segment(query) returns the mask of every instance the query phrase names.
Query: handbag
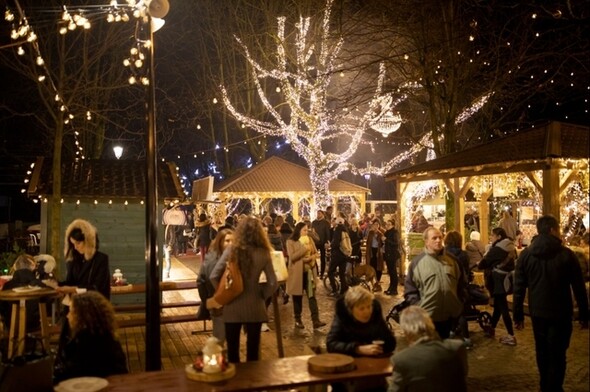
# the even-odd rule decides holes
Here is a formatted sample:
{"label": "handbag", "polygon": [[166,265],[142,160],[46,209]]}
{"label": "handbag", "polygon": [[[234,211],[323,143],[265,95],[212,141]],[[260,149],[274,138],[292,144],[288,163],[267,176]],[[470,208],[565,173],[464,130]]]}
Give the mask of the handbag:
{"label": "handbag", "polygon": [[25,344],[27,347],[26,353],[0,362],[0,392],[41,392],[53,390],[53,359],[42,347],[41,351],[37,351],[37,343],[41,343],[40,338],[35,338],[27,337]]}
{"label": "handbag", "polygon": [[243,283],[243,278],[237,261],[230,261],[227,262],[226,267],[215,293],[212,299],[219,305],[224,306],[231,302],[242,293],[244,288]]}
{"label": "handbag", "polygon": [[352,249],[351,242],[350,238],[347,232],[343,231],[341,234],[341,240],[339,246],[340,251],[347,257],[350,257],[352,253]]}

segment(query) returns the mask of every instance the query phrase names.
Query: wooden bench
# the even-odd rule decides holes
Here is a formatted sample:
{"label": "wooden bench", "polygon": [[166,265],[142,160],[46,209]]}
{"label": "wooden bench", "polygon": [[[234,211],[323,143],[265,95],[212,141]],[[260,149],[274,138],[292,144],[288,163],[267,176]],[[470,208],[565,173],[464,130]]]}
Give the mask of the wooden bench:
{"label": "wooden bench", "polygon": [[[207,331],[206,324],[206,320],[197,320],[197,310],[191,313],[176,315],[162,315],[160,319],[160,324],[168,324],[182,322],[203,321],[203,331]],[[168,281],[160,282],[160,291],[171,291],[197,289],[196,280],[186,280],[184,281]],[[113,286],[111,289],[111,296],[146,293],[146,284],[133,284],[125,286]],[[144,326],[146,322],[145,318],[145,314],[139,314],[135,315],[130,315],[129,318],[118,318],[117,322],[119,327],[124,328],[131,327]],[[198,307],[201,303],[200,299],[195,301],[169,302],[161,303],[159,308],[166,309],[193,307]],[[121,314],[121,313],[145,310],[145,304],[123,304],[114,306],[116,313]]]}

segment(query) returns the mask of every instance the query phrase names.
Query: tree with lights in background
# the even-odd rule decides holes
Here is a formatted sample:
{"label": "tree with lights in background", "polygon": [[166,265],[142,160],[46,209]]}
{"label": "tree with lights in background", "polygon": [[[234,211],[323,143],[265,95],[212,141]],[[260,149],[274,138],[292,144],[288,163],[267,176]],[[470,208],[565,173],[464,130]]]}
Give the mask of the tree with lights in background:
{"label": "tree with lights in background", "polygon": [[[398,102],[388,96],[381,95],[386,68],[381,67],[373,96],[365,105],[351,108],[333,109],[335,97],[330,95],[335,85],[334,78],[340,74],[341,64],[338,57],[343,44],[342,38],[332,34],[331,17],[332,0],[328,0],[320,24],[315,26],[309,17],[301,17],[295,27],[294,41],[290,43],[286,31],[286,17],[278,18],[275,68],[267,68],[253,58],[249,48],[242,44],[242,48],[248,61],[259,97],[267,111],[266,119],[254,118],[240,112],[228,96],[226,88],[222,85],[222,92],[225,105],[235,118],[246,126],[268,136],[284,137],[286,141],[297,154],[305,160],[310,170],[310,179],[316,208],[324,209],[332,203],[329,194],[329,183],[347,170],[364,170],[354,168],[350,161],[362,142],[363,134]],[[281,97],[279,101],[270,99],[262,85],[274,84]],[[328,151],[325,145],[335,139],[346,147],[338,151]],[[410,148],[409,154],[416,152]],[[403,159],[397,156],[396,161]],[[235,39],[241,44],[240,38]]]}

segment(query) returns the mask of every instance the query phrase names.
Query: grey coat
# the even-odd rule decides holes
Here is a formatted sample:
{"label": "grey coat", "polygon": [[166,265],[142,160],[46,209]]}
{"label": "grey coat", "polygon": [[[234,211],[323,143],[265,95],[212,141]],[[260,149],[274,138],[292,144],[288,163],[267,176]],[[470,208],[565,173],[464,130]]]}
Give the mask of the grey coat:
{"label": "grey coat", "polygon": [[[268,318],[265,304],[265,300],[271,296],[277,287],[277,279],[273,268],[270,254],[270,250],[259,248],[249,248],[248,257],[243,260],[239,260],[240,268],[242,274],[244,285],[244,289],[242,293],[231,302],[225,305],[223,309],[223,319],[225,323],[236,323],[267,322]],[[228,247],[223,254],[211,272],[210,279],[214,286],[217,287],[226,267],[226,263],[232,248]],[[266,283],[259,283],[260,277],[263,270],[266,276]]]}
{"label": "grey coat", "polygon": [[435,340],[419,342],[393,355],[391,359],[393,366],[392,380],[388,392],[429,392],[433,391],[442,392],[467,392],[466,381],[468,368],[466,352],[462,342],[458,340],[447,339],[443,341]]}

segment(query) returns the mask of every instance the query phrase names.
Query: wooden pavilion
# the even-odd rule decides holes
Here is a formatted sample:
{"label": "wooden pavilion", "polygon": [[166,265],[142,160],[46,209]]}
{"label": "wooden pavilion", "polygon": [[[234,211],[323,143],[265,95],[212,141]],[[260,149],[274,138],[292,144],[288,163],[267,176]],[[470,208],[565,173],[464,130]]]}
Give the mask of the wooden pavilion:
{"label": "wooden pavilion", "polygon": [[[229,179],[214,186],[213,191],[213,197],[225,203],[232,199],[246,199],[251,201],[254,213],[259,214],[264,208],[264,204],[270,199],[289,199],[294,207],[292,213],[295,220],[299,220],[299,206],[303,203],[313,204],[313,195],[310,177],[310,170],[306,168],[275,156],[271,157],[242,174]],[[329,191],[333,201],[332,205],[337,209],[338,200],[347,197],[354,199],[356,204],[364,208],[366,196],[370,189],[341,180],[335,179],[329,183]]]}
{"label": "wooden pavilion", "polygon": [[[572,182],[584,177],[587,188],[589,149],[589,127],[558,122],[552,122],[513,133],[507,136],[449,155],[389,173],[386,177],[388,181],[398,180],[397,193],[399,217],[400,222],[406,222],[406,215],[411,209],[411,199],[408,194],[416,183],[436,180],[443,183],[445,188],[454,195],[454,228],[460,232],[464,232],[465,195],[477,184],[480,188],[478,192],[480,227],[489,228],[489,199],[504,185],[498,176],[513,173],[522,173],[542,198],[542,214],[551,214],[559,219],[562,196]],[[488,230],[481,230],[482,240],[486,244],[488,240]],[[587,202],[588,190],[585,189]],[[406,228],[402,224],[402,232]]]}

